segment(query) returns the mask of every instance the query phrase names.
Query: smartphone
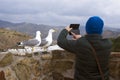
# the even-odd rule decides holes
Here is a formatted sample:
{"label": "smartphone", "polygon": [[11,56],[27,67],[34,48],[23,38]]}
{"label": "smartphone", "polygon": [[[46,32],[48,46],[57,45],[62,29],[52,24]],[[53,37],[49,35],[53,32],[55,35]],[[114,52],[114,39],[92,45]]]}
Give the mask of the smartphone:
{"label": "smartphone", "polygon": [[72,28],[72,29],[69,33],[69,35],[73,35],[70,33],[72,32],[78,35],[79,33],[80,35],[80,31],[79,28],[80,24],[70,24],[70,28]]}
{"label": "smartphone", "polygon": [[70,28],[75,29],[79,29],[80,24],[70,24]]}

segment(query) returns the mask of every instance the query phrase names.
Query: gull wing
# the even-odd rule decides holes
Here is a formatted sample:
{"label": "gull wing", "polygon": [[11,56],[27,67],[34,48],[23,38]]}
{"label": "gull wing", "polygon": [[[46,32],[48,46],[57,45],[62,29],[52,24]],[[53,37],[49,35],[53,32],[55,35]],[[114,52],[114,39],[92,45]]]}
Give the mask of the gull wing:
{"label": "gull wing", "polygon": [[41,42],[40,46],[44,46],[49,42],[45,40],[47,39],[42,39]]}
{"label": "gull wing", "polygon": [[37,39],[30,39],[26,41],[24,41],[22,42],[24,46],[34,46],[40,43],[39,42]]}

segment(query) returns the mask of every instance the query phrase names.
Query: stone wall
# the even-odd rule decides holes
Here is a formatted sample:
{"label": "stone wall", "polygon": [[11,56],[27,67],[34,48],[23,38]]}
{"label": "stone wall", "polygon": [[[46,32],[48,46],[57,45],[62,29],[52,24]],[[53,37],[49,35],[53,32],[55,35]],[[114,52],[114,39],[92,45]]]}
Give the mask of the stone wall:
{"label": "stone wall", "polygon": [[[6,54],[0,54],[0,80],[73,80],[74,70],[74,62],[75,56],[72,54],[68,52],[64,51],[54,51],[51,53],[39,53],[29,54],[24,56],[14,55],[10,53]],[[115,80],[120,80],[120,53],[113,53],[111,54],[110,67],[110,74],[112,79]]]}
{"label": "stone wall", "polygon": [[113,80],[120,80],[120,52],[112,52],[111,55],[109,66],[110,68],[110,75]]}
{"label": "stone wall", "polygon": [[[67,52],[57,51],[52,52],[56,54],[53,54],[53,60],[54,58],[53,62],[54,61],[53,63],[55,68],[54,69],[55,73],[57,73],[57,75],[54,80],[73,80],[74,70],[74,63],[75,55],[72,54]],[[120,52],[112,52],[110,58],[109,66],[110,70],[110,80],[120,80]]]}
{"label": "stone wall", "polygon": [[[51,60],[43,60],[41,57],[43,56],[38,54],[40,53],[35,53],[34,55],[30,55],[22,56],[14,55],[9,53],[7,54],[0,54],[0,68],[1,74],[5,75],[6,80],[53,80],[52,77],[52,69]],[[3,80],[5,79],[2,79],[0,76],[0,80]]]}
{"label": "stone wall", "polygon": [[74,63],[75,55],[72,54],[68,52],[62,51],[53,51],[53,57],[52,64],[54,69],[53,70],[53,80],[73,80],[74,72]]}

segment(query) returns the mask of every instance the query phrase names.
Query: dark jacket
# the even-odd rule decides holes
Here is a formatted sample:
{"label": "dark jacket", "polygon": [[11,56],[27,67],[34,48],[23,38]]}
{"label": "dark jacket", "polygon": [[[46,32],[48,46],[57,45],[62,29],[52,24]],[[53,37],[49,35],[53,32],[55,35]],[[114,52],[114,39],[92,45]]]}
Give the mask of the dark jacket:
{"label": "dark jacket", "polygon": [[75,80],[101,80],[101,76],[100,76],[98,68],[96,62],[95,58],[94,58],[92,49],[90,45],[90,43],[93,45],[97,53],[98,59],[99,57],[100,64],[106,80],[110,80],[108,78],[109,70],[108,65],[109,57],[111,50],[111,48],[112,44],[110,40],[106,39],[102,39],[102,36],[100,35],[95,34],[87,35],[78,39],[79,40],[69,40],[66,38],[68,33],[69,32],[65,29],[63,30],[62,30],[58,37],[58,40],[57,41],[59,46],[64,49],[75,54],[76,55],[75,66],[75,74],[74,76]]}

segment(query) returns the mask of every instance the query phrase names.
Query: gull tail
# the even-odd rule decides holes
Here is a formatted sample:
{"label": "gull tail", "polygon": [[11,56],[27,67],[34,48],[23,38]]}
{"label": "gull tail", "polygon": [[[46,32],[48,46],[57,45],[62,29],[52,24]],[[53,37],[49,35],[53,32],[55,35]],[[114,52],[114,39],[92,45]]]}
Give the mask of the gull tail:
{"label": "gull tail", "polygon": [[22,46],[22,42],[17,42],[18,47],[19,46]]}

